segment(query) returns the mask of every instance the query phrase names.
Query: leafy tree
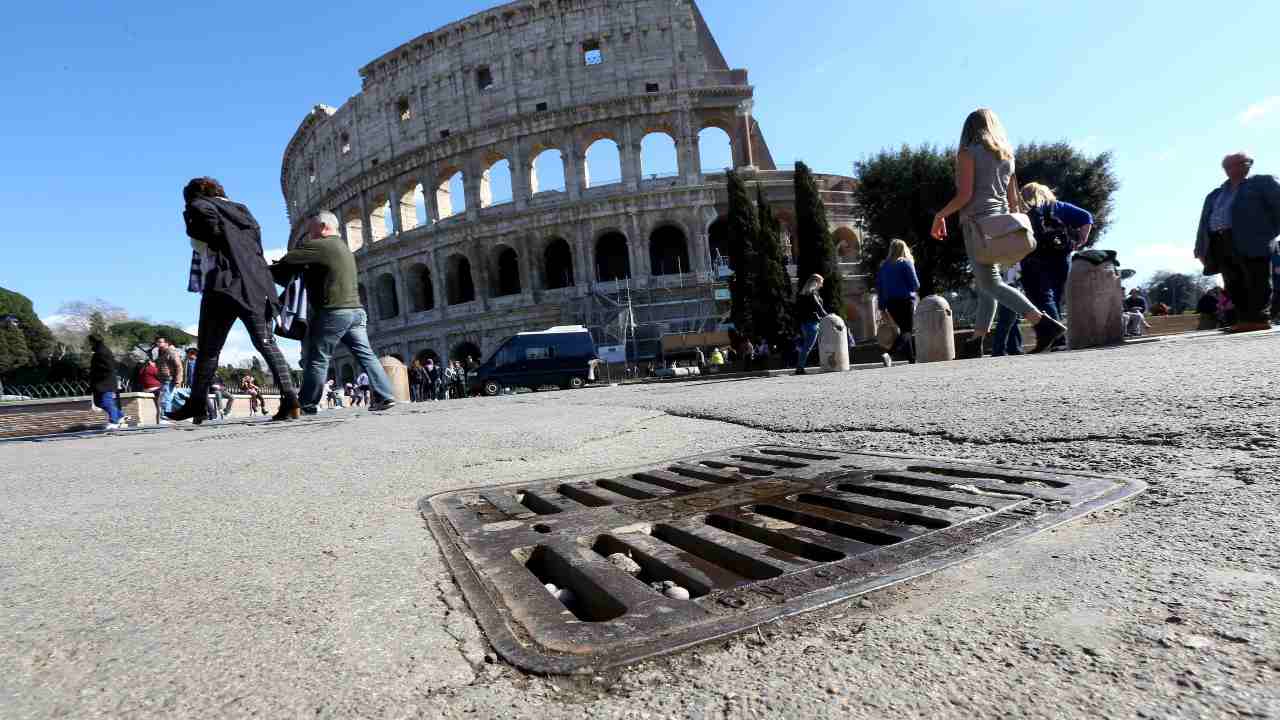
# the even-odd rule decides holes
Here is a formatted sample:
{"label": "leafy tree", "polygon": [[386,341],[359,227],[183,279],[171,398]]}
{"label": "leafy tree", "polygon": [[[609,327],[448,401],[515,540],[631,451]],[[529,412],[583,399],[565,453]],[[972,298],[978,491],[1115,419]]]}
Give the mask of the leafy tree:
{"label": "leafy tree", "polygon": [[[31,300],[20,293],[0,288],[0,316],[12,315],[17,318],[19,332],[23,337],[29,358],[27,365],[32,366],[46,364],[54,349],[53,335],[36,314]],[[15,357],[21,353],[15,349],[11,352]]]}
{"label": "leafy tree", "polygon": [[767,339],[774,348],[786,347],[794,333],[794,324],[791,306],[793,291],[782,244],[782,226],[765,199],[762,186],[757,185],[757,202],[759,222],[759,234],[755,243],[756,255],[753,314],[757,334]]}
{"label": "leafy tree", "polygon": [[154,324],[144,320],[131,320],[111,325],[108,330],[108,334],[113,344],[128,350],[139,350],[146,353],[153,345],[155,336],[163,336],[176,345],[182,346],[194,342],[195,338],[181,329],[167,324]]}
{"label": "leafy tree", "polygon": [[812,172],[803,162],[796,162],[794,180],[798,248],[797,271],[801,287],[811,274],[821,274],[825,280],[821,294],[825,306],[830,312],[845,316],[843,285],[836,248],[827,217],[827,213]]}
{"label": "leafy tree", "polygon": [[22,330],[7,322],[0,322],[0,377],[7,376],[17,370],[31,366],[34,362],[34,357],[29,348]]}
{"label": "leafy tree", "polygon": [[1081,207],[1091,212],[1095,219],[1092,238],[1100,238],[1109,228],[1114,210],[1114,195],[1120,187],[1114,173],[1111,153],[1105,152],[1091,156],[1064,142],[1047,144],[1032,143],[1019,146],[1016,151],[1016,164],[1019,183],[1039,182],[1050,187],[1061,200]]}
{"label": "leafy tree", "polygon": [[1197,275],[1167,271],[1158,271],[1144,286],[1150,305],[1163,303],[1169,306],[1173,314],[1181,314],[1195,307],[1204,293],[1216,285],[1214,278]]}
{"label": "leafy tree", "polygon": [[738,173],[727,171],[728,209],[726,236],[729,260],[734,272],[730,280],[731,298],[731,319],[737,332],[744,335],[754,335],[756,330],[753,314],[753,299],[755,295],[754,279],[756,262],[755,242],[760,230],[756,210],[752,205],[746,187]]}

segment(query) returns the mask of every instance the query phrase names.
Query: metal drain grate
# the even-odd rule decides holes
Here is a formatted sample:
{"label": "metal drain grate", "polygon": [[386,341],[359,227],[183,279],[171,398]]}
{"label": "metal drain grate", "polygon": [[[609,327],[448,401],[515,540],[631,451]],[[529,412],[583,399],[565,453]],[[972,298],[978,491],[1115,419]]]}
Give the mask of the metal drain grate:
{"label": "metal drain grate", "polygon": [[[831,603],[933,571],[1140,493],[1146,486],[1138,481],[1073,473],[1033,471],[942,460],[777,445],[746,448],[611,474],[445,493],[421,500],[420,508],[490,641],[507,661],[532,672],[552,674],[587,673],[668,652]],[[659,589],[663,582],[684,588],[689,599],[674,599]],[[628,572],[607,560],[619,552],[635,561]]]}

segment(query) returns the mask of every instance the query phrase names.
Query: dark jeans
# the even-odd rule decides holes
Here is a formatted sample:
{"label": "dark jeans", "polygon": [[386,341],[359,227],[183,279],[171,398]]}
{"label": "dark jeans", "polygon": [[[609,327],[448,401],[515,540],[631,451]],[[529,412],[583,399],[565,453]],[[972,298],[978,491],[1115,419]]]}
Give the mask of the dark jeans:
{"label": "dark jeans", "polygon": [[[347,347],[368,377],[374,391],[382,400],[394,400],[394,392],[389,379],[370,345],[367,332],[367,314],[362,308],[344,309],[319,309],[314,312],[303,346],[303,385],[301,397],[302,406],[309,409],[319,407],[331,357],[339,343]],[[369,400],[369,386],[360,386],[353,406]]]}
{"label": "dark jeans", "polygon": [[1021,319],[1014,311],[1001,307],[998,313],[993,339],[992,356],[1017,355],[1024,354],[1024,342],[1019,323]]}
{"label": "dark jeans", "polygon": [[1048,253],[1030,255],[1021,262],[1022,275],[1021,279],[1025,295],[1041,312],[1061,322],[1065,308],[1065,292],[1071,264],[1070,254]]}
{"label": "dark jeans", "polygon": [[914,336],[914,320],[915,298],[890,299],[885,301],[885,308],[901,332],[889,353],[903,355],[912,363],[916,362]]}
{"label": "dark jeans", "polygon": [[1231,231],[1212,233],[1210,239],[1210,251],[1223,276],[1224,287],[1236,310],[1236,323],[1258,323],[1269,322],[1272,299],[1272,272],[1269,257],[1249,258],[1236,255]]}
{"label": "dark jeans", "polygon": [[118,406],[116,391],[94,392],[94,404],[106,412],[110,423],[114,424],[119,423],[123,416]]}
{"label": "dark jeans", "polygon": [[[270,321],[266,316],[266,307],[252,313],[227,295],[211,291],[202,296],[198,329],[198,353],[195,379],[191,384],[191,398],[205,398],[218,367],[220,354],[229,333],[237,318],[244,323],[254,347],[265,360],[282,397],[296,400],[297,392],[293,385],[289,367],[275,340]],[[203,416],[207,411],[201,407],[196,413]]]}
{"label": "dark jeans", "polygon": [[798,356],[796,366],[797,369],[804,369],[807,365],[808,360],[817,342],[820,329],[820,321],[816,321],[806,322],[801,324],[802,337],[801,344],[798,348]]}

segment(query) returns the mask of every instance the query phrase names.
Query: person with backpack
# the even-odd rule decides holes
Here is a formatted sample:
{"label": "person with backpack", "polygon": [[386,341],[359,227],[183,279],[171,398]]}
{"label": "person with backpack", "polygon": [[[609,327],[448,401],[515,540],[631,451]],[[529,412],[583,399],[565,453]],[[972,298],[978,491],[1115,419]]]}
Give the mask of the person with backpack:
{"label": "person with backpack", "polygon": [[905,241],[896,238],[890,242],[888,254],[877,274],[878,305],[883,319],[891,319],[900,332],[888,351],[891,356],[905,357],[913,365],[916,361],[914,338],[914,314],[920,285],[915,267],[913,255]]}
{"label": "person with backpack", "polygon": [[[1059,201],[1051,189],[1040,183],[1033,182],[1022,186],[1021,195],[1028,209],[1036,241],[1036,249],[1022,261],[1022,280],[1024,291],[1029,300],[1051,317],[1061,322],[1065,306],[1065,292],[1073,253],[1089,245],[1094,219],[1090,212],[1072,204]],[[1054,349],[1065,347],[1065,339],[1061,338],[1053,344]]]}

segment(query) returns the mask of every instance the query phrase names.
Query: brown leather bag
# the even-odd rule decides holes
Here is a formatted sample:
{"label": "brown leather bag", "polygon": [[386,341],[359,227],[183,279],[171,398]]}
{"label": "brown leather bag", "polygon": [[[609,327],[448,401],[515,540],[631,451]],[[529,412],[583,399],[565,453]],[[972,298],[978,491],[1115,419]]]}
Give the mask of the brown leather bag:
{"label": "brown leather bag", "polygon": [[1036,249],[1036,241],[1029,216],[1023,213],[1008,213],[975,218],[973,222],[978,231],[977,246],[969,249],[972,256],[978,263],[994,265],[1009,266],[1019,262]]}

